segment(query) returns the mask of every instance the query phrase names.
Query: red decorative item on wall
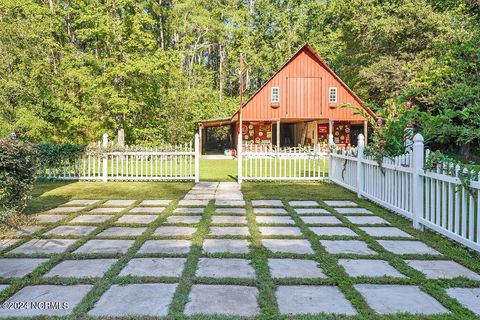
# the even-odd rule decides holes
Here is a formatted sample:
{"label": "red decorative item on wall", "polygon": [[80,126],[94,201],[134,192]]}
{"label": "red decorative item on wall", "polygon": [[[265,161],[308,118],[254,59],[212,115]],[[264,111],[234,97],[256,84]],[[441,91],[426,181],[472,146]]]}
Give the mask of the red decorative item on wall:
{"label": "red decorative item on wall", "polygon": [[324,123],[326,124],[317,124],[317,128],[318,140],[319,143],[328,143],[328,135],[329,127],[328,123]]}
{"label": "red decorative item on wall", "polygon": [[333,139],[335,144],[342,144],[346,145],[350,144],[350,133],[351,127],[349,122],[345,122],[335,121],[333,125]]}

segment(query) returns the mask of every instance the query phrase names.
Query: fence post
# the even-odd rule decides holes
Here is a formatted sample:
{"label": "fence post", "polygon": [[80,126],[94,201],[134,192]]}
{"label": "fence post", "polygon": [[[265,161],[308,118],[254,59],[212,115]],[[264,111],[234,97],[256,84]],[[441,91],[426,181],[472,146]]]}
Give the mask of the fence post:
{"label": "fence post", "polygon": [[108,134],[106,133],[104,133],[102,137],[103,156],[102,159],[102,180],[103,182],[107,182],[108,180],[108,156],[107,152],[108,144]]}
{"label": "fence post", "polygon": [[423,178],[420,172],[424,166],[424,139],[422,135],[417,133],[413,139],[413,155],[412,153],[413,161],[412,170],[413,174],[412,179],[413,184],[412,191],[412,200],[413,205],[412,209],[413,221],[413,227],[416,229],[423,229],[423,228],[418,219],[423,216],[424,208],[424,197]]}
{"label": "fence post", "polygon": [[243,164],[242,161],[243,145],[242,138],[242,134],[241,131],[238,135],[237,146],[237,151],[238,171],[238,176],[237,181],[240,185],[242,182],[242,172],[243,174],[242,165]]}
{"label": "fence post", "polygon": [[358,136],[357,155],[357,178],[356,176],[357,184],[357,194],[358,198],[362,198],[363,187],[364,183],[364,165],[363,161],[364,157],[365,139],[363,134],[359,134]]}
{"label": "fence post", "polygon": [[200,149],[199,147],[200,143],[199,139],[199,135],[197,132],[195,135],[194,147],[195,149],[195,154],[194,158],[195,164],[195,182],[198,183],[199,181],[199,167],[200,153]]}

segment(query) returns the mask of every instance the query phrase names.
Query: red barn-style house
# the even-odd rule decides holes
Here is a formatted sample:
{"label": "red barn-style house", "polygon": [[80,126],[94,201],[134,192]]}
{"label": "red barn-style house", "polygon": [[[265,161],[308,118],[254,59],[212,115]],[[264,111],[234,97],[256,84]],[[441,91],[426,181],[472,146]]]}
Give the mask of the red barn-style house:
{"label": "red barn-style house", "polygon": [[[356,139],[359,133],[367,134],[367,120],[350,108],[340,108],[342,104],[353,104],[366,110],[370,115],[374,116],[371,110],[363,106],[363,102],[327,65],[310,45],[306,44],[293,55],[244,105],[242,111],[242,120],[243,124],[241,130],[244,143],[261,144],[272,144],[280,146],[293,146],[323,143],[328,143],[328,135],[332,133],[334,143],[345,146],[356,145]],[[206,153],[216,145],[209,136],[210,128],[221,126],[230,126],[228,138],[221,145],[222,149],[236,148],[236,138],[239,131],[239,117],[238,112],[231,117],[227,118],[199,121],[198,125],[202,143],[202,148]]]}

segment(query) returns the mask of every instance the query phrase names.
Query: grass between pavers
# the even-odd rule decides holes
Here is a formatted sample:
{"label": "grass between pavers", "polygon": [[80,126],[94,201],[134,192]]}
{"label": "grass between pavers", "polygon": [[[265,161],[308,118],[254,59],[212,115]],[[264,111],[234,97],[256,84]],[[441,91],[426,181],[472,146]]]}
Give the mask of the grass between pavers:
{"label": "grass between pavers", "polygon": [[[342,221],[343,225],[355,231],[359,235],[355,239],[364,241],[379,254],[366,256],[350,255],[333,255],[326,252],[318,239],[354,239],[351,237],[319,236],[313,233],[288,204],[288,200],[326,200],[333,199],[352,200],[387,220],[394,226],[404,230],[445,254],[444,258],[454,260],[479,273],[478,261],[468,257],[471,253],[432,233],[423,233],[412,229],[408,221],[376,206],[367,201],[356,199],[356,195],[340,187],[315,183],[305,184],[277,184],[261,183],[257,186],[253,186],[249,183],[244,186],[245,199],[282,199],[289,214],[285,215],[293,218],[305,238],[310,241],[315,252],[313,255],[303,255],[283,253],[272,253],[261,245],[261,237],[250,202],[247,202],[247,224],[251,233],[251,252],[247,254],[203,254],[201,249],[204,238],[221,238],[244,239],[249,237],[225,236],[219,237],[209,236],[208,232],[214,210],[214,204],[211,200],[199,224],[186,224],[198,227],[196,234],[189,237],[163,237],[152,236],[155,229],[164,224],[168,215],[201,215],[172,213],[177,201],[175,201],[149,225],[147,230],[142,236],[134,237],[136,241],[126,254],[71,254],[74,250],[107,228],[115,225],[117,218],[124,214],[128,214],[129,207],[121,213],[111,214],[114,218],[100,224],[90,235],[81,237],[66,253],[50,255],[51,259],[37,268],[31,275],[20,279],[0,279],[0,283],[9,283],[13,285],[0,295],[0,303],[26,285],[39,284],[93,284],[94,288],[74,310],[74,316],[83,319],[105,291],[113,284],[160,282],[179,283],[170,308],[169,319],[184,319],[183,311],[192,285],[197,283],[208,284],[233,284],[255,286],[259,289],[259,301],[261,312],[257,319],[474,319],[473,314],[444,293],[444,288],[458,286],[467,287],[480,286],[480,282],[461,278],[450,280],[430,280],[404,262],[405,258],[426,259],[440,259],[441,257],[425,255],[413,255],[399,256],[385,250],[370,236],[329,207],[321,203],[323,207]],[[374,313],[362,297],[352,286],[357,283],[398,284],[416,284],[453,312],[449,315],[429,316],[396,315],[381,316]],[[275,293],[277,285],[337,285],[360,313],[352,317],[328,315],[296,316],[285,317],[279,314]],[[188,258],[181,279],[168,277],[118,277],[119,272],[132,258],[143,257],[175,257],[175,256]],[[200,257],[231,258],[240,258],[251,259],[257,275],[256,280],[233,279],[195,278],[195,271]],[[62,278],[44,279],[40,277],[64,259],[107,258],[120,258],[102,278],[88,279]],[[317,260],[328,278],[324,279],[272,279],[268,265],[268,258],[301,258]],[[338,258],[379,259],[386,260],[399,271],[409,277],[405,279],[386,277],[349,277],[338,263]],[[191,239],[193,243],[189,254],[141,254],[135,253],[147,239]],[[14,245],[16,247],[29,240],[60,225],[64,225],[73,218],[102,203],[87,207],[81,212],[70,214],[66,220],[46,225],[44,229]],[[194,319],[235,319],[236,317],[195,316]],[[322,191],[313,196],[310,190],[316,188]],[[287,236],[271,236],[267,238],[299,238]],[[135,199],[126,195],[124,199]],[[122,239],[123,237],[108,237]]]}
{"label": "grass between pavers", "polygon": [[99,199],[103,200],[108,199],[165,199],[176,200],[181,198],[185,193],[189,191],[194,184],[193,182],[78,182],[40,181],[35,184],[32,194],[32,198],[28,203],[26,211],[27,214],[42,212],[60,205],[74,199]]}
{"label": "grass between pavers", "polygon": [[[381,208],[364,199],[358,199],[355,194],[341,187],[325,183],[279,183],[275,184],[263,183],[244,183],[243,190],[246,199],[282,199],[290,214],[301,229],[302,233],[311,243],[316,253],[315,257],[326,273],[360,312],[360,317],[364,319],[386,319],[395,318],[395,316],[381,316],[373,313],[360,294],[353,288],[353,284],[358,283],[393,284],[408,284],[419,285],[421,289],[431,295],[453,313],[449,315],[427,316],[420,316],[406,315],[401,318],[408,319],[476,319],[472,312],[462,306],[455,300],[446,295],[444,289],[451,287],[480,287],[480,281],[470,280],[462,277],[450,280],[436,280],[428,279],[420,272],[407,265],[404,260],[411,259],[426,260],[437,260],[451,259],[480,274],[480,255],[456,244],[432,232],[423,232],[413,229],[409,220]],[[332,208],[322,203],[321,200],[351,200],[391,223],[392,226],[403,230],[441,252],[444,256],[420,255],[409,254],[400,256],[387,251],[377,243],[377,239],[367,234],[356,225],[351,222]],[[316,200],[335,217],[342,221],[343,225],[349,227],[359,235],[355,238],[349,238],[366,242],[370,248],[379,253],[378,255],[329,254],[324,250],[318,239],[346,239],[346,237],[318,236],[308,228],[312,225],[307,225],[301,220],[299,215],[288,205],[288,200]],[[408,277],[404,279],[387,277],[361,277],[355,278],[349,277],[337,262],[339,258],[372,259],[380,259],[388,261],[395,268]],[[289,284],[297,284],[297,281],[289,281]],[[395,239],[391,237],[382,237],[382,239]]]}

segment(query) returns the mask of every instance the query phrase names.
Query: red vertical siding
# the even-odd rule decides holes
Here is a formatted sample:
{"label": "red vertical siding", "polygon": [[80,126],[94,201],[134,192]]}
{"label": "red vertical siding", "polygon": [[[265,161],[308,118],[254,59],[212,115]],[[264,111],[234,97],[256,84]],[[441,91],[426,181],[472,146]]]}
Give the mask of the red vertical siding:
{"label": "red vertical siding", "polygon": [[[310,50],[304,47],[271,79],[249,100],[243,109],[242,114],[244,120],[257,121],[263,120],[269,121],[303,119],[324,119],[353,121],[365,119],[361,116],[354,114],[353,110],[348,108],[330,107],[328,100],[328,87],[338,87],[338,105],[350,103],[360,106],[359,102],[339,80],[326,68],[322,64]],[[280,107],[273,108],[271,102],[271,87],[280,87]]]}

